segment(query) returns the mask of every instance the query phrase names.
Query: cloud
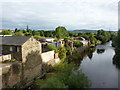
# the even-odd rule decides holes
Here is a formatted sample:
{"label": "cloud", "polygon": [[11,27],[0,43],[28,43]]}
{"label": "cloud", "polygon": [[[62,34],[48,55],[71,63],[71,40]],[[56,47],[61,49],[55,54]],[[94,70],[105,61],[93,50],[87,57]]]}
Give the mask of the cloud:
{"label": "cloud", "polygon": [[70,30],[75,29],[102,29],[100,28],[106,29],[117,30],[118,26],[117,27],[118,23],[117,21],[118,19],[118,5],[117,7],[118,0],[68,0],[58,0],[60,1],[54,0],[25,0],[27,1],[21,0],[13,0],[10,2],[9,2],[10,0],[5,0],[7,1],[2,0],[2,27],[0,28],[9,28],[13,29],[17,27],[18,28],[26,28],[26,25],[28,25],[33,29],[53,29],[53,30],[58,26],[64,26],[68,29]]}

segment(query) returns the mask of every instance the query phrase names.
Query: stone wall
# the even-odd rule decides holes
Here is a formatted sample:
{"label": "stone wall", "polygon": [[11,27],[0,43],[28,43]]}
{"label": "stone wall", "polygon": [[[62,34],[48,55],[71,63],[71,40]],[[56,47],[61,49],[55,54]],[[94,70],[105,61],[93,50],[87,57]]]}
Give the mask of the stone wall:
{"label": "stone wall", "polygon": [[35,78],[42,77],[43,74],[42,69],[42,64],[40,64],[30,69],[24,69],[22,65],[22,62],[16,62],[12,63],[3,64],[3,66],[1,67],[0,68],[2,68],[2,73],[0,76],[1,77],[2,74],[2,88],[4,89],[5,88],[23,88],[28,86],[32,83]]}
{"label": "stone wall", "polygon": [[[41,43],[32,37],[30,39],[25,42],[22,46],[22,61],[24,64],[27,60],[26,56],[27,58],[28,56],[29,55],[37,52],[37,54],[41,55]],[[41,60],[41,58],[37,58],[40,60]],[[33,58],[35,56],[34,54]],[[30,57],[29,59],[31,59]]]}
{"label": "stone wall", "polygon": [[50,62],[49,61],[54,59],[54,50],[52,51],[45,52],[41,54],[42,61],[46,63],[46,62]]}
{"label": "stone wall", "polygon": [[11,88],[15,86],[16,85],[21,82],[22,76],[22,63],[18,62],[16,62],[14,63],[2,64],[2,66],[0,68],[2,68],[2,88]]}

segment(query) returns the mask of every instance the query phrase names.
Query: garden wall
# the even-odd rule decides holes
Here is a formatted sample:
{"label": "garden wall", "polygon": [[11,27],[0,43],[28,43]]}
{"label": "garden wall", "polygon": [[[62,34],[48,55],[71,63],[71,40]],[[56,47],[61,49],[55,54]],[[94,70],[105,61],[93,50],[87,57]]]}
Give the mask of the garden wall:
{"label": "garden wall", "polygon": [[41,54],[42,61],[46,63],[46,62],[50,62],[49,61],[54,59],[54,50],[52,51],[45,52]]}

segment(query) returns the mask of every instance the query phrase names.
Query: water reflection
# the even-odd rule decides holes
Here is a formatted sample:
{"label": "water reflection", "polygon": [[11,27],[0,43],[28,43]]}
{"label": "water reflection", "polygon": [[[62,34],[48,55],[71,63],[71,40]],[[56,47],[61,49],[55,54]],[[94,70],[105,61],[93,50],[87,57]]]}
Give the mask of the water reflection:
{"label": "water reflection", "polygon": [[93,52],[97,49],[95,48],[89,48],[87,54],[87,55],[89,58],[91,60],[93,56]]}
{"label": "water reflection", "polygon": [[104,53],[105,51],[105,49],[97,49],[97,53],[100,54]]}
{"label": "water reflection", "polygon": [[[96,48],[92,48],[88,47],[87,48],[81,47],[83,48],[80,48],[76,50],[75,50],[73,54],[67,57],[67,59],[69,63],[74,62],[74,63],[79,65],[81,62],[85,57],[89,57],[90,61],[91,60],[93,56],[93,52],[97,49]],[[84,48],[84,50],[82,49]]]}
{"label": "water reflection", "polygon": [[120,52],[119,54],[120,51],[116,51],[114,56],[113,59],[113,63],[116,67],[116,68],[120,69]]}
{"label": "water reflection", "polygon": [[112,64],[114,63],[118,68],[120,64],[120,62],[117,61],[120,61],[120,57],[119,60],[113,60],[113,56],[115,55],[114,49],[111,45],[111,42],[109,42],[107,43],[102,45],[97,45],[95,50],[95,48],[94,47],[93,52],[92,54],[92,48],[89,49],[87,55],[89,57],[84,58],[81,63],[80,66],[79,70],[80,69],[82,69],[82,70],[88,77],[90,79],[92,84],[91,88],[117,88],[118,86],[118,69]]}

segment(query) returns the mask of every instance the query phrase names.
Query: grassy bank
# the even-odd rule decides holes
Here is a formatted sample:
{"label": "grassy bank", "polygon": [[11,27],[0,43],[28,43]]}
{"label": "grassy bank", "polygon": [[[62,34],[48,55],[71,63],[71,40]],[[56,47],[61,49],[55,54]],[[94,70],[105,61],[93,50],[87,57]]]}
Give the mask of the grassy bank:
{"label": "grassy bank", "polygon": [[[57,65],[47,67],[47,73],[44,79],[39,79],[35,80],[35,82],[33,86],[35,88],[89,88],[90,86],[90,82],[85,74],[80,70],[78,72],[79,63],[80,65],[81,59],[85,56],[87,51],[90,51],[88,50],[89,48],[87,47],[83,48],[85,49],[81,48],[76,51],[65,60],[60,62],[61,63],[55,64]],[[71,58],[71,60],[67,60],[69,59]],[[78,62],[79,60],[80,62]]]}
{"label": "grassy bank", "polygon": [[84,76],[86,75],[81,72],[83,71],[78,71],[76,70],[77,68],[75,64],[73,63],[68,64],[68,62],[60,62],[60,63],[53,66],[54,67],[49,67],[48,72],[47,70],[48,74],[47,73],[46,78],[41,80],[42,79],[37,79],[35,82],[34,87],[39,88],[86,88],[90,87],[90,82],[86,76]]}

